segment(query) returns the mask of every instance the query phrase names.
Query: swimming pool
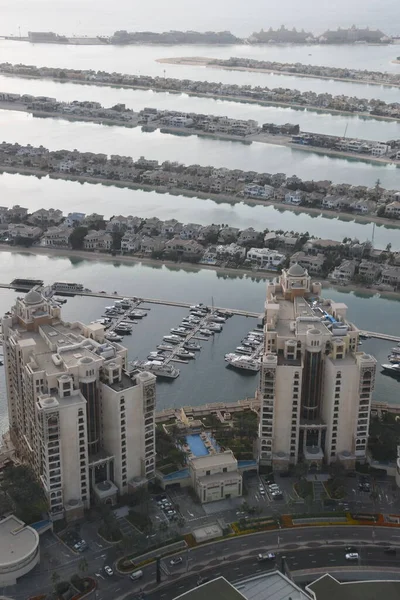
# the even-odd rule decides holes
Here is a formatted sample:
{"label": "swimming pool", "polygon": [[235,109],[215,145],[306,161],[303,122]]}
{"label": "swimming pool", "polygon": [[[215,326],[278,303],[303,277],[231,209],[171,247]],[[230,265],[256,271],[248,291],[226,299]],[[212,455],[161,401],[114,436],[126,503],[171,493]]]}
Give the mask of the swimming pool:
{"label": "swimming pool", "polygon": [[191,453],[195,456],[205,456],[209,454],[208,450],[205,445],[199,434],[192,434],[186,436],[186,441],[190,448]]}

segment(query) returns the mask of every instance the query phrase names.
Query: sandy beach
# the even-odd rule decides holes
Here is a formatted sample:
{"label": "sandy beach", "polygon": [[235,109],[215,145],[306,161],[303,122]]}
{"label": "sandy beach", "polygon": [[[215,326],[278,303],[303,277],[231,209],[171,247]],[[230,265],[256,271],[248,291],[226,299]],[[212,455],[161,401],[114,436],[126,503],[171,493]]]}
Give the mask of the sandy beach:
{"label": "sandy beach", "polygon": [[99,179],[85,175],[81,176],[62,173],[51,173],[28,167],[23,166],[15,167],[0,164],[0,173],[4,172],[12,174],[16,174],[40,177],[48,176],[53,179],[58,179],[77,182],[127,188],[136,190],[153,191],[163,194],[167,194],[208,200],[212,200],[218,203],[227,203],[231,204],[242,203],[252,206],[256,205],[271,206],[281,210],[287,210],[302,213],[325,216],[329,218],[337,218],[345,220],[349,222],[368,223],[374,223],[395,228],[400,227],[400,220],[394,220],[374,215],[357,215],[346,212],[318,208],[298,206],[273,201],[240,197],[186,190],[173,187],[159,186],[153,186],[141,183],[139,185],[129,181]]}
{"label": "sandy beach", "polygon": [[355,83],[370,85],[376,85],[388,87],[400,87],[400,84],[390,83],[383,81],[365,80],[359,79],[343,78],[331,76],[316,75],[307,73],[302,73],[271,69],[250,67],[230,66],[219,64],[213,64],[220,59],[208,57],[179,57],[177,58],[165,58],[157,59],[157,62],[171,64],[178,64],[194,66],[205,66],[209,68],[240,71],[258,72],[297,77],[301,77]]}
{"label": "sandy beach", "polygon": [[[246,277],[254,279],[272,279],[277,276],[277,271],[253,270],[242,268],[234,269],[212,265],[195,264],[183,261],[179,262],[128,255],[122,255],[114,256],[104,253],[80,250],[75,250],[58,248],[38,247],[26,248],[22,246],[9,246],[5,244],[0,244],[0,252],[21,253],[35,255],[41,255],[64,258],[78,258],[85,260],[96,262],[108,262],[122,264],[139,264],[153,266],[165,266],[171,269],[182,269],[186,271],[197,272],[205,269],[214,271],[218,273],[232,277]],[[337,285],[330,280],[319,280],[324,288],[334,288],[340,291],[349,293],[354,292],[371,296],[378,294],[385,297],[396,299],[400,299],[400,292],[390,291],[381,291],[377,289],[369,288],[353,283],[345,286]]]}

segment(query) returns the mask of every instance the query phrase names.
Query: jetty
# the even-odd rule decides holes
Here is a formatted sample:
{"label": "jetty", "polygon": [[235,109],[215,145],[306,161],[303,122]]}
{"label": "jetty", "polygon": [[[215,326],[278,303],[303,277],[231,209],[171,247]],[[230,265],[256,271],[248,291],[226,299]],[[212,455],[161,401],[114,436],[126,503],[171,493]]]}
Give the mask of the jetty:
{"label": "jetty", "polygon": [[361,337],[372,338],[388,341],[399,343],[400,343],[400,337],[389,334],[377,332],[363,330],[359,332]]}

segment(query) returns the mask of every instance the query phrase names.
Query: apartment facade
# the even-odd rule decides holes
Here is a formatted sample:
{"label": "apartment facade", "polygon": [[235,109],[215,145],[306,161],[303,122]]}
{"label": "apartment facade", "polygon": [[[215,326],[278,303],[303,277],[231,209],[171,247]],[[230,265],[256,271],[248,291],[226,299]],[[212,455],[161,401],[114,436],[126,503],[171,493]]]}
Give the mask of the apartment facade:
{"label": "apartment facade", "polygon": [[10,434],[19,457],[32,466],[45,491],[53,520],[64,517],[70,520],[80,517],[84,508],[95,502],[114,503],[117,493],[123,494],[139,479],[152,479],[155,468],[155,376],[149,373],[127,374],[127,350],[120,344],[108,342],[104,337],[104,328],[101,324],[63,323],[60,309],[52,299],[44,297],[39,289],[33,289],[23,298],[17,298],[15,305],[2,320]]}
{"label": "apartment facade", "polygon": [[265,311],[265,345],[257,393],[261,406],[259,437],[259,464],[271,465],[275,470],[285,470],[292,464],[303,462],[316,469],[339,459],[346,468],[354,468],[355,462],[365,460],[368,434],[371,398],[375,383],[376,360],[371,356],[358,351],[359,330],[346,320],[347,305],[324,300],[314,300],[320,293],[320,284],[311,284],[311,279],[305,269],[297,264],[283,271],[278,283],[268,284]]}

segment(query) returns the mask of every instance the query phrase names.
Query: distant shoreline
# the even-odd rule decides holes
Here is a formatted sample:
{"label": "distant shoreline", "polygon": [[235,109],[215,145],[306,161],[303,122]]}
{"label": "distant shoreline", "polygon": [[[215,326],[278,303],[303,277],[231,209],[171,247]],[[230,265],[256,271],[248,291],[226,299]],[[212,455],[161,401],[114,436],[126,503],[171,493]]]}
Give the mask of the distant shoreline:
{"label": "distant shoreline", "polygon": [[74,79],[63,80],[55,77],[40,76],[12,73],[0,72],[0,76],[15,78],[43,80],[47,79],[61,84],[68,83],[75,84],[83,86],[87,85],[92,86],[118,88],[146,91],[151,91],[155,93],[164,93],[172,95],[179,94],[208,99],[212,99],[247,104],[253,104],[261,106],[273,106],[282,107],[327,114],[350,116],[368,119],[400,122],[400,118],[383,115],[375,115],[363,112],[348,111],[302,104],[253,98],[245,96],[235,96],[212,93],[206,93],[184,89],[180,90],[172,88],[166,88],[160,89],[132,84],[127,84],[119,83],[117,84],[86,80]]}
{"label": "distant shoreline", "polygon": [[[90,261],[101,262],[118,262],[124,264],[141,264],[149,266],[164,266],[172,269],[190,271],[212,270],[223,275],[252,278],[261,279],[259,280],[272,279],[278,275],[278,271],[254,270],[241,268],[235,269],[213,265],[185,262],[186,261],[178,262],[161,259],[155,259],[130,255],[118,255],[114,256],[104,253],[81,250],[64,249],[60,248],[38,247],[26,248],[22,246],[6,246],[0,243],[0,252],[19,253],[28,253],[34,255],[44,255],[63,258],[67,258],[72,257]],[[373,296],[377,294],[381,296],[387,296],[396,299],[400,299],[400,292],[390,291],[381,291],[377,289],[362,287],[364,286],[352,283],[345,286],[326,280],[319,280],[324,288],[333,288],[343,292],[357,292]]]}
{"label": "distant shoreline", "polygon": [[252,72],[267,73],[279,75],[327,80],[353,83],[357,83],[361,85],[374,85],[399,88],[400,84],[374,81],[364,81],[360,79],[343,78],[332,76],[316,75],[309,73],[303,73],[286,71],[273,69],[249,67],[233,66],[218,64],[214,64],[213,61],[217,61],[220,59],[201,57],[178,57],[176,58],[165,58],[157,59],[157,62],[168,64],[177,64],[195,66],[201,66],[216,69]]}
{"label": "distant shoreline", "polygon": [[160,194],[166,194],[207,200],[211,200],[218,203],[255,205],[268,206],[272,206],[278,210],[287,210],[300,213],[312,214],[317,216],[321,215],[327,218],[342,219],[350,222],[367,223],[372,223],[393,228],[400,228],[400,220],[393,220],[383,217],[372,215],[362,215],[337,211],[321,208],[298,206],[283,203],[265,199],[263,200],[208,192],[194,191],[179,188],[163,186],[154,186],[142,183],[134,183],[130,181],[103,179],[92,177],[87,175],[83,176],[43,171],[39,169],[21,166],[15,167],[0,164],[0,173],[4,173],[34,176],[39,178],[46,177],[68,181],[74,181],[82,183],[95,184],[101,184],[109,187],[126,188],[137,190],[149,191],[153,191]]}

